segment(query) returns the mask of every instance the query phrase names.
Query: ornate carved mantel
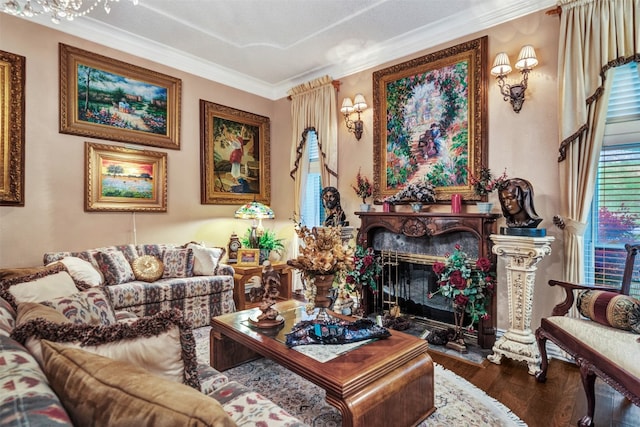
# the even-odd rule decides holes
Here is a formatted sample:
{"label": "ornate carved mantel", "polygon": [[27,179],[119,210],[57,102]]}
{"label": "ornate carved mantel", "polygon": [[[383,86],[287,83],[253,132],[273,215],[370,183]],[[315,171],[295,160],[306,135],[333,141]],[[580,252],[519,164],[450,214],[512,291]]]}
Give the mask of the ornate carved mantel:
{"label": "ornate carved mantel", "polygon": [[[489,237],[496,232],[496,221],[500,216],[496,214],[465,213],[457,214],[430,212],[357,212],[361,222],[357,237],[357,242],[365,247],[374,246],[374,236],[382,230],[410,238],[425,239],[429,244],[433,243],[432,255],[443,255],[442,248],[437,247],[440,237],[451,236],[473,236],[470,245],[478,245],[472,248],[464,247],[470,252],[474,252],[479,257],[486,257],[492,260],[495,267],[497,258],[492,252],[493,243]],[[488,310],[491,318],[487,321],[481,321],[478,327],[478,344],[484,348],[491,348],[495,341],[496,317],[496,296],[495,292]],[[379,249],[390,249],[384,247]]]}

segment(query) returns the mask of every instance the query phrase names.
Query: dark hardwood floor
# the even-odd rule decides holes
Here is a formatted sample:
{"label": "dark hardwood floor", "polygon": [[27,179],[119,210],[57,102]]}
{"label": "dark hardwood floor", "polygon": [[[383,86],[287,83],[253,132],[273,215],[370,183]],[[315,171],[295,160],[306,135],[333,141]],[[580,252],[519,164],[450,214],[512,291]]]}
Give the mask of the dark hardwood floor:
{"label": "dark hardwood floor", "polygon": [[[586,399],[582,385],[578,368],[573,364],[556,359],[551,359],[546,383],[538,383],[533,376],[528,374],[526,363],[503,358],[501,366],[491,363],[480,366],[432,351],[430,355],[435,362],[463,377],[508,407],[531,427],[557,427],[576,426],[579,418],[586,414]],[[596,408],[594,418],[595,426],[640,427],[640,408],[634,405],[620,394],[598,378],[596,382]]]}

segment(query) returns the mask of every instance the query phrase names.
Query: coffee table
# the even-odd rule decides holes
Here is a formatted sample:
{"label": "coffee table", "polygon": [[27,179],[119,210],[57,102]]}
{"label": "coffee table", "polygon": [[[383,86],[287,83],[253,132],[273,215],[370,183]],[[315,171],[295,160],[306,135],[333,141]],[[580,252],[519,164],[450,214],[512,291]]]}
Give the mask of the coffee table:
{"label": "coffee table", "polygon": [[290,300],[274,305],[286,322],[279,330],[261,330],[250,326],[248,319],[260,312],[256,308],[214,317],[211,322],[210,343],[211,364],[215,369],[222,371],[261,357],[269,358],[322,388],[326,391],[326,401],[342,412],[342,425],[346,427],[355,426],[414,426],[428,417],[434,410],[434,390],[433,363],[427,352],[428,345],[425,341],[404,333],[392,330],[389,338],[371,341],[323,363],[284,344],[284,334],[290,331],[293,325],[302,319],[304,306],[301,302]]}

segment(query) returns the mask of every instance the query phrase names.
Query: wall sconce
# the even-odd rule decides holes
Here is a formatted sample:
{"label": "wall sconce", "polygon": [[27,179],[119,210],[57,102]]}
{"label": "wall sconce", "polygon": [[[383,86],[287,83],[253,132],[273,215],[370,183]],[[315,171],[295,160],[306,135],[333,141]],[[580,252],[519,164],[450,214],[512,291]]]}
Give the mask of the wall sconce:
{"label": "wall sconce", "polygon": [[527,87],[528,77],[529,72],[538,64],[534,48],[530,45],[524,45],[520,52],[515,67],[520,70],[523,76],[522,81],[518,84],[510,85],[505,82],[505,78],[512,70],[508,56],[504,51],[497,54],[490,73],[496,77],[504,101],[510,101],[514,111],[519,114],[525,99],[525,91]]}
{"label": "wall sconce", "polygon": [[[357,140],[360,140],[363,132],[363,123],[360,117],[361,112],[367,108],[367,105],[364,96],[361,94],[356,94],[353,101],[348,97],[343,100],[341,111],[344,115],[347,128],[350,132],[354,133]],[[350,114],[357,111],[358,118],[355,122],[350,119]]]}

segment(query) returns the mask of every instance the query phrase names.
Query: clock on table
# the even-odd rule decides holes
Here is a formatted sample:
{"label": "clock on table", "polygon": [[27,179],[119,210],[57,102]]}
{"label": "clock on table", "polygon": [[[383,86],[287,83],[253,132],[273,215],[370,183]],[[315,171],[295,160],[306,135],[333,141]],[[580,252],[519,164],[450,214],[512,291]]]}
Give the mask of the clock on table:
{"label": "clock on table", "polygon": [[232,264],[237,262],[238,251],[242,246],[237,234],[233,232],[230,237],[228,245],[228,263]]}

